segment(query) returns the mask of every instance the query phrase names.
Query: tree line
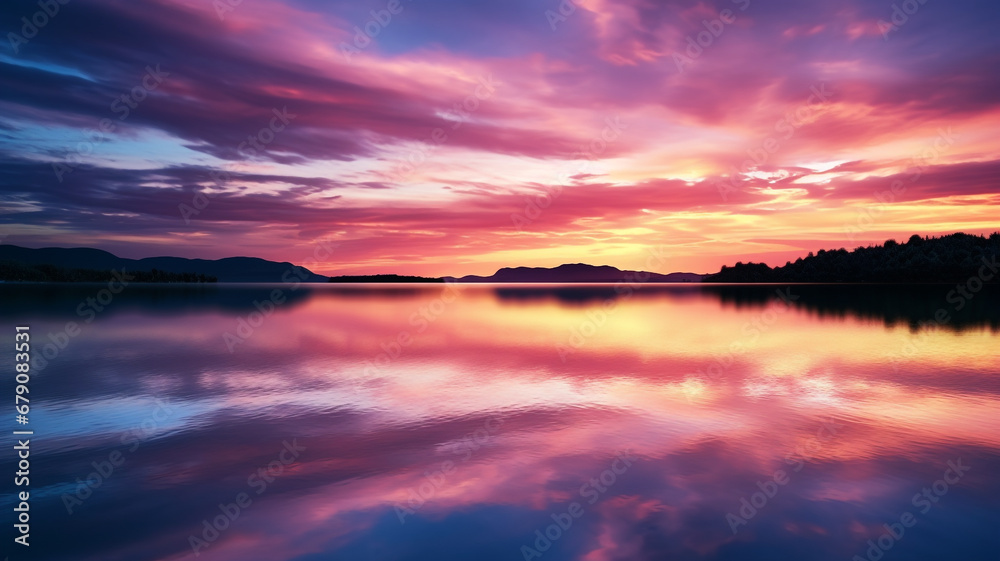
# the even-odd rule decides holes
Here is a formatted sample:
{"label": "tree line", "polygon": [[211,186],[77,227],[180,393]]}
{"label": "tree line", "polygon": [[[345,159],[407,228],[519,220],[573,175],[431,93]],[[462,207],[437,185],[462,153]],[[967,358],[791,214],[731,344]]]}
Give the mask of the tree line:
{"label": "tree line", "polygon": [[719,272],[705,277],[702,282],[756,283],[813,282],[836,283],[842,282],[871,283],[917,283],[960,282],[980,273],[982,266],[987,265],[986,273],[992,275],[990,282],[1000,282],[1000,275],[990,273],[990,264],[994,268],[1000,249],[1000,231],[987,236],[958,233],[937,237],[912,236],[903,244],[891,239],[882,244],[859,247],[850,252],[845,249],[822,250],[773,269],[765,263],[737,263],[733,266],[723,266]]}

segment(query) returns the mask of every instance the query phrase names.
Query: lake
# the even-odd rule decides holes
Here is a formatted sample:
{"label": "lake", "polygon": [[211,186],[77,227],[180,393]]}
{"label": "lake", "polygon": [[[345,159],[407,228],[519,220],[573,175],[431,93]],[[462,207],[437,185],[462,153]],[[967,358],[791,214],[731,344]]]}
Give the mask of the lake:
{"label": "lake", "polygon": [[[355,285],[131,285],[115,295],[99,285],[5,285],[0,285],[4,336],[13,343],[15,325],[29,325],[35,354],[31,380],[31,556],[11,547],[12,559],[76,560],[511,560],[835,560],[994,559],[1000,543],[996,526],[1000,509],[1000,293],[995,286],[958,299],[948,286],[776,286],[642,285],[631,286]],[[9,482],[0,498],[8,518],[18,501]],[[18,470],[9,447],[0,460],[5,477]],[[5,372],[14,372],[12,347],[0,357]],[[3,395],[13,394],[13,376],[4,376]]]}

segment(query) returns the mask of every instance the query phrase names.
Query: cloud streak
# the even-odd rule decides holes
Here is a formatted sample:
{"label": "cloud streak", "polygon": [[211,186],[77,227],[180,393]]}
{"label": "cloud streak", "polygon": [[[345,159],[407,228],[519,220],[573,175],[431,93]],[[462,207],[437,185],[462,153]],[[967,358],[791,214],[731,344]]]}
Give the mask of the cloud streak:
{"label": "cloud streak", "polygon": [[[791,253],[922,233],[991,231],[988,214],[995,215],[996,127],[1000,118],[1000,83],[994,72],[1000,40],[992,33],[1000,8],[979,2],[927,3],[886,40],[877,23],[889,15],[883,2],[856,0],[844,3],[670,1],[653,5],[633,0],[584,2],[553,30],[542,7],[533,1],[456,7],[446,2],[406,3],[350,61],[340,50],[372,16],[366,3],[244,2],[219,17],[208,2],[102,0],[69,4],[26,44],[0,43],[0,159],[0,217],[12,243],[27,245],[92,245],[136,257],[173,251],[200,258],[247,254],[275,258],[318,237],[337,240],[345,250],[325,273],[483,274],[507,264],[554,265],[568,259],[625,266],[645,245],[667,244],[679,269],[708,271],[736,259],[765,259],[775,264]],[[905,177],[943,129],[953,131],[954,140],[891,205],[863,240],[846,240],[843,227],[896,178]],[[834,94],[762,161],[749,159],[820,83]],[[239,148],[281,107],[296,115],[295,122],[254,155]],[[737,15],[681,73],[674,59],[727,8]],[[525,199],[557,188],[561,194],[527,229],[512,228],[510,215],[524,210]],[[170,74],[124,115],[119,99],[143,84],[149,66]],[[19,0],[0,7],[1,29],[14,31],[38,6]],[[476,93],[484,75],[496,79],[496,92],[473,111],[456,113],[455,107]],[[629,126],[599,153],[587,152],[608,118]],[[200,192],[211,196],[212,204],[186,225],[176,208]],[[410,174],[394,174],[394,167],[416,151],[426,157]],[[59,181],[52,166],[70,161],[74,170]],[[435,130],[449,131],[447,142],[427,148]],[[212,174],[235,169],[229,182],[215,182]],[[115,125],[94,141],[104,122]],[[718,184],[731,186],[720,198]]]}

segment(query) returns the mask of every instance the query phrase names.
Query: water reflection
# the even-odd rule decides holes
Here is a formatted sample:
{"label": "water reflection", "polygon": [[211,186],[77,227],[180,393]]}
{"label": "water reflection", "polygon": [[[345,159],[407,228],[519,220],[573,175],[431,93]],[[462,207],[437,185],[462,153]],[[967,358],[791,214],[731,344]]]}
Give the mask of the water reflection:
{"label": "water reflection", "polygon": [[[985,285],[981,290],[960,292],[955,285],[927,284],[923,285],[790,285],[797,297],[796,305],[816,313],[821,317],[841,318],[846,316],[883,321],[888,327],[903,323],[915,330],[928,327],[958,330],[987,326],[994,332],[1000,330],[1000,291],[996,285]],[[702,285],[703,292],[716,295],[725,303],[730,303],[737,306],[760,305],[773,297],[775,288],[789,285]]]}
{"label": "water reflection", "polygon": [[[998,505],[998,379],[996,291],[987,288],[949,322],[957,329],[909,329],[944,305],[949,288],[795,287],[788,307],[767,287],[646,286],[627,292],[610,287],[463,287],[451,295],[442,286],[130,287],[85,325],[76,305],[101,287],[2,287],[5,324],[30,322],[38,346],[76,320],[83,326],[34,378],[33,551],[38,559],[194,559],[191,536],[203,540],[198,560],[441,559],[525,559],[525,546],[547,559],[848,559],[861,554],[903,513],[911,510],[918,521],[885,557],[990,559],[999,543],[990,526]],[[970,469],[925,514],[911,500],[960,457]],[[733,532],[732,518],[775,474],[783,469],[786,481]],[[251,501],[212,541],[206,528],[243,494]],[[576,502],[583,512],[544,549],[538,539]],[[87,495],[82,482],[118,452],[122,461]],[[625,449],[637,458],[623,473],[604,476]],[[275,288],[286,297],[265,318]],[[241,320],[255,324],[245,338],[237,332]],[[231,353],[223,334],[241,337]],[[305,448],[290,463],[287,446]],[[7,455],[1,469],[15,471]],[[0,360],[10,372],[12,355]]]}

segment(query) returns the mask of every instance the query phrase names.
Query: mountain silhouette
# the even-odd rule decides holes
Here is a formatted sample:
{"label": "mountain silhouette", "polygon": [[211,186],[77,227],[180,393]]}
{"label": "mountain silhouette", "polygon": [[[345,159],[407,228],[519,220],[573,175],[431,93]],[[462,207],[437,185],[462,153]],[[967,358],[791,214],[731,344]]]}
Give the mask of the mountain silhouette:
{"label": "mountain silhouette", "polygon": [[459,278],[445,276],[445,280],[467,283],[597,283],[634,282],[664,283],[671,282],[700,282],[702,275],[691,273],[677,273],[663,274],[637,271],[621,270],[612,266],[598,266],[579,263],[575,264],[564,264],[553,268],[531,267],[507,267],[499,269],[495,274],[488,276],[467,275]]}
{"label": "mountain silhouette", "polygon": [[286,277],[288,271],[305,273],[305,282],[326,282],[328,278],[287,262],[276,262],[250,257],[233,257],[216,260],[192,259],[173,257],[158,257],[139,259],[129,259],[118,257],[106,251],[90,248],[49,248],[33,249],[10,245],[0,245],[0,261],[18,262],[27,265],[50,265],[65,269],[107,270],[124,268],[128,271],[150,271],[154,269],[168,273],[204,275],[217,278],[219,282],[298,282],[302,275]]}

